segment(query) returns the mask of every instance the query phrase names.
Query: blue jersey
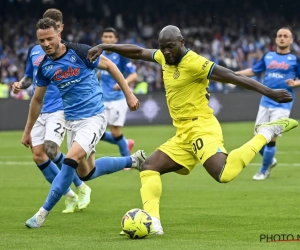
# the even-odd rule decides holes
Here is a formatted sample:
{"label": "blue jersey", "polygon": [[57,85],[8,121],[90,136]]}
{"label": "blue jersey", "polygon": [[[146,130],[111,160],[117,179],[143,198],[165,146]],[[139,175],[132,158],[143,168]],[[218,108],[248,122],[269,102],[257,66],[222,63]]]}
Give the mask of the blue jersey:
{"label": "blue jersey", "polygon": [[[35,45],[31,47],[30,46],[28,53],[26,65],[25,76],[33,79],[33,95],[35,90],[36,84],[36,76],[38,68],[40,63],[43,59],[45,55],[44,51],[43,50],[40,45]],[[44,102],[41,113],[51,113],[55,112],[59,110],[63,110],[63,106],[61,97],[58,89],[54,84],[50,84],[48,87],[47,91],[44,98]]]}
{"label": "blue jersey", "polygon": [[91,47],[83,44],[65,43],[67,51],[62,56],[54,60],[52,60],[49,56],[45,56],[44,60],[40,64],[37,74],[37,86],[48,86],[52,81],[58,88],[62,97],[66,120],[78,120],[96,115],[104,111],[105,108],[103,102],[103,93],[102,88],[99,83],[94,69],[98,66],[100,60],[99,56],[94,62],[90,62],[87,58],[88,51]]}
{"label": "blue jersey", "polygon": [[[300,78],[300,59],[294,55],[290,53],[286,54],[279,54],[276,52],[269,52],[251,68],[254,73],[266,72],[265,73],[263,84],[268,87],[272,89],[284,89],[288,91],[294,98],[293,88],[288,86],[285,81],[288,79],[293,79]],[[263,96],[261,99],[260,105],[264,107],[271,108],[281,108],[291,110],[294,100],[289,103],[278,103],[267,97]]]}
{"label": "blue jersey", "polygon": [[[108,102],[109,101],[119,100],[125,98],[124,93],[120,90],[114,90],[113,88],[116,83],[116,82],[113,78],[107,71],[103,70],[101,70],[101,78],[100,82],[103,88],[104,96],[104,101]],[[135,69],[131,62],[126,58],[123,57],[116,53],[106,53],[106,51],[105,50],[102,54],[106,57],[110,59],[119,69],[122,74],[126,77],[129,74],[135,73]]]}

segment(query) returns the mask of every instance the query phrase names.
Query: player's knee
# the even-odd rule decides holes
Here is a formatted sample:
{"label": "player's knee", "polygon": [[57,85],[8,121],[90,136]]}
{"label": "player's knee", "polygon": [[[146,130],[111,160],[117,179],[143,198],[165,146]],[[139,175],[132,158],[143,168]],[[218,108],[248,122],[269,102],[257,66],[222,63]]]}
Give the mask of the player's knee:
{"label": "player's knee", "polygon": [[55,142],[49,141],[45,141],[44,146],[45,153],[46,153],[48,157],[52,160],[57,156],[57,144]]}

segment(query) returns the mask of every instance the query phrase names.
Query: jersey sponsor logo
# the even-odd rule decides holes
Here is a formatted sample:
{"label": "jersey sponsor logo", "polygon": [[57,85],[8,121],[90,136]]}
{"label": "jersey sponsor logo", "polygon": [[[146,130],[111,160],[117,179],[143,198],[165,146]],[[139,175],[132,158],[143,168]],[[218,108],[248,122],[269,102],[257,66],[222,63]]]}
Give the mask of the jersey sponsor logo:
{"label": "jersey sponsor logo", "polygon": [[276,60],[272,60],[268,66],[266,67],[269,69],[282,69],[286,70],[288,69],[290,65],[285,63],[286,62],[279,62]]}
{"label": "jersey sponsor logo", "polygon": [[77,79],[75,79],[68,82],[59,84],[58,87],[62,89],[67,87],[73,84],[79,83],[81,80],[81,78]]}
{"label": "jersey sponsor logo", "polygon": [[174,72],[173,77],[174,79],[178,79],[180,75],[180,73],[177,68]]}
{"label": "jersey sponsor logo", "polygon": [[54,76],[54,80],[59,81],[63,80],[61,79],[66,79],[70,77],[77,76],[78,76],[80,72],[80,68],[78,67],[73,69],[70,65],[66,71],[64,71],[60,68],[58,68],[55,72]]}
{"label": "jersey sponsor logo", "polygon": [[49,70],[53,68],[53,65],[47,65],[45,68],[45,70],[49,71]]}
{"label": "jersey sponsor logo", "polygon": [[207,66],[209,63],[209,61],[205,61],[203,65],[202,66],[202,70],[204,70]]}
{"label": "jersey sponsor logo", "polygon": [[76,58],[73,54],[71,57],[70,55],[70,61],[72,62],[76,62]]}
{"label": "jersey sponsor logo", "polygon": [[45,55],[40,55],[40,56],[36,58],[35,62],[33,63],[34,65],[39,66],[40,62],[43,60],[44,56]]}
{"label": "jersey sponsor logo", "polygon": [[272,72],[273,73],[268,73],[268,77],[272,78],[283,79],[285,78],[285,74],[283,74]]}
{"label": "jersey sponsor logo", "polygon": [[40,51],[36,51],[32,53],[31,56],[36,55],[40,53]]}

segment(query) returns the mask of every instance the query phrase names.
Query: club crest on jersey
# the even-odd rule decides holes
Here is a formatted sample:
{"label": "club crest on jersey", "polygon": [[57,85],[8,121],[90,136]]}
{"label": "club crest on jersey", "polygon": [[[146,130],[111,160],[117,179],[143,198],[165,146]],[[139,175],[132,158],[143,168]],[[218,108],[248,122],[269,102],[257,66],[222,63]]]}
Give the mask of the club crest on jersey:
{"label": "club crest on jersey", "polygon": [[173,77],[174,79],[178,79],[180,75],[180,73],[177,68],[174,72]]}
{"label": "club crest on jersey", "polygon": [[47,65],[45,68],[45,70],[49,71],[49,70],[53,68],[53,65]]}
{"label": "club crest on jersey", "polygon": [[67,70],[64,71],[60,68],[57,69],[54,74],[54,80],[59,81],[63,80],[61,79],[66,79],[74,76],[78,76],[80,72],[80,68],[78,67],[73,69],[70,65]]}
{"label": "club crest on jersey", "polygon": [[76,58],[73,54],[71,57],[70,55],[70,61],[72,62],[76,62]]}
{"label": "club crest on jersey", "polygon": [[285,63],[286,62],[279,62],[276,60],[272,60],[268,66],[266,67],[269,69],[282,69],[286,70],[288,69],[290,65]]}
{"label": "club crest on jersey", "polygon": [[45,55],[41,55],[37,57],[33,64],[37,66],[39,66],[40,62],[43,60],[44,56]]}

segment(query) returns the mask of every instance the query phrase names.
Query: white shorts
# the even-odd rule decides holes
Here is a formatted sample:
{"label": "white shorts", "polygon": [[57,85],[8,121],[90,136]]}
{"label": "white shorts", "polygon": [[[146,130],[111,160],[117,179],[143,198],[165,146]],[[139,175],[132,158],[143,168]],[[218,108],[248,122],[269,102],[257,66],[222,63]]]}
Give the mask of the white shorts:
{"label": "white shorts", "polygon": [[268,108],[261,106],[259,106],[259,108],[256,120],[255,125],[260,124],[266,122],[271,122],[278,119],[283,118],[289,118],[290,114],[290,110],[279,108]]}
{"label": "white shorts", "polygon": [[67,137],[68,149],[70,149],[74,141],[75,141],[83,148],[86,153],[86,158],[88,158],[91,153],[95,152],[95,148],[100,139],[104,133],[106,129],[107,124],[106,115],[105,111],[97,115],[79,120],[70,121],[66,121],[66,127],[68,131]]}
{"label": "white shorts", "polygon": [[126,114],[128,110],[128,106],[125,98],[121,99],[116,101],[104,102],[105,108],[106,106],[107,121],[109,125],[118,126],[119,126],[123,127],[125,123],[126,118]]}
{"label": "white shorts", "polygon": [[54,142],[59,146],[62,144],[65,134],[65,120],[64,111],[60,110],[53,113],[46,113],[40,114],[37,120],[32,129],[31,133],[32,141],[32,145],[33,147],[44,144],[45,141],[48,140]]}

